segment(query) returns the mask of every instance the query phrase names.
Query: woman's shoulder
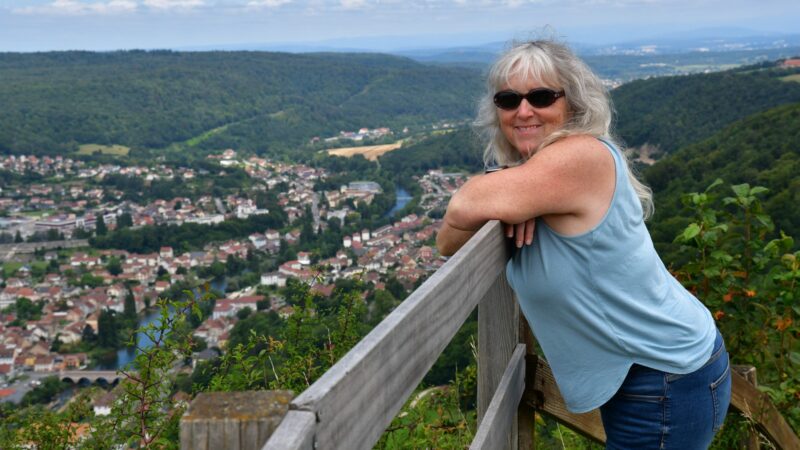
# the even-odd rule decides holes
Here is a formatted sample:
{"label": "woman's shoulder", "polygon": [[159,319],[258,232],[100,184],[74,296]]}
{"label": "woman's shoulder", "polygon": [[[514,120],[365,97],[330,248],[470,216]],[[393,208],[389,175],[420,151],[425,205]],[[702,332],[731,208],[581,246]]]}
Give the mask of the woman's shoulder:
{"label": "woman's shoulder", "polygon": [[613,156],[605,143],[595,136],[583,135],[573,135],[565,137],[543,148],[537,154],[541,153],[540,157],[546,157],[562,159],[568,162],[578,162],[583,163],[580,165],[613,167]]}
{"label": "woman's shoulder", "polygon": [[570,135],[562,138],[545,147],[545,149],[550,148],[559,148],[563,149],[568,148],[573,148],[586,150],[587,149],[602,149],[606,148],[606,145],[601,138],[586,134],[576,134],[574,135]]}

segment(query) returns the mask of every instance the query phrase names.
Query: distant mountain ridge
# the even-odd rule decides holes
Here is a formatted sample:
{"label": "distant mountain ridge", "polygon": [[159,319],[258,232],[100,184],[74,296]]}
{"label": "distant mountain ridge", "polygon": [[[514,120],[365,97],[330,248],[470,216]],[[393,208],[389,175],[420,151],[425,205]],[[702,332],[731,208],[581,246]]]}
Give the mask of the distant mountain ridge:
{"label": "distant mountain ridge", "polygon": [[612,97],[617,111],[616,132],[630,146],[639,146],[647,143],[659,146],[662,151],[669,152],[710,137],[724,127],[747,116],[787,103],[800,102],[800,83],[783,81],[782,77],[793,74],[796,70],[774,68],[774,62],[716,73],[637,80],[626,84],[612,91]]}
{"label": "distant mountain ridge", "polygon": [[332,136],[341,131],[385,126],[398,127],[471,117],[481,84],[479,71],[428,66],[402,57],[378,54],[297,54],[258,52],[212,52],[131,51],[102,53],[84,52],[60,52],[29,54],[0,53],[0,153],[69,153],[82,143],[119,144],[137,148],[161,148],[189,140],[200,149],[234,148],[269,153],[287,153],[307,143],[313,136]]}

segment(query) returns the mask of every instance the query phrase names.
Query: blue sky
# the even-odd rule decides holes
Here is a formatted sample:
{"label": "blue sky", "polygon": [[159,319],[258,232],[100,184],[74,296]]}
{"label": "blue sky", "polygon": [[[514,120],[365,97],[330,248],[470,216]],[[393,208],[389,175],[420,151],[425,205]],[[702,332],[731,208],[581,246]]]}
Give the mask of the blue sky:
{"label": "blue sky", "polygon": [[230,0],[0,0],[0,51],[36,51],[78,49],[94,50],[209,47],[326,41],[330,46],[383,50],[453,46],[523,38],[547,26],[569,41],[602,44],[667,34],[678,35],[686,31],[706,28],[731,27],[759,32],[800,33],[800,0]]}

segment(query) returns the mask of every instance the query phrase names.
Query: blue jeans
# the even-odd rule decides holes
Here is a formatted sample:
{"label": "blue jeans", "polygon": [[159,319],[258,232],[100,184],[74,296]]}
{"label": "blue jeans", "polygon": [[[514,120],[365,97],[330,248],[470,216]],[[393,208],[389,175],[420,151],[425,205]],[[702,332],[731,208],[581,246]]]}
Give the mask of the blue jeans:
{"label": "blue jeans", "polygon": [[696,371],[688,374],[671,374],[639,365],[633,365],[618,392],[600,408],[602,420],[607,437],[606,449],[620,450],[625,449],[680,449],[684,450],[707,449],[724,421],[731,397],[731,379],[729,359],[721,334],[717,332],[712,355],[706,364]]}

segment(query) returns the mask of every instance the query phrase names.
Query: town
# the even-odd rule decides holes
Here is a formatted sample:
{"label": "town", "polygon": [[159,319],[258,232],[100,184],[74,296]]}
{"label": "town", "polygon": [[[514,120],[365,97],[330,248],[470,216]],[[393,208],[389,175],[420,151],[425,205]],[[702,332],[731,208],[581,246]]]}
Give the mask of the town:
{"label": "town", "polygon": [[[224,351],[234,324],[252,312],[274,311],[285,319],[295,312],[280,291],[291,279],[309,285],[313,292],[329,298],[338,280],[354,278],[369,284],[373,290],[383,290],[390,279],[410,290],[444,263],[433,243],[441,211],[452,193],[467,179],[465,174],[432,170],[415,180],[422,192],[417,211],[389,219],[386,224],[372,229],[359,226],[357,210],[385,193],[379,183],[367,180],[353,180],[334,189],[316,189],[333,175],[325,169],[273,161],[255,156],[242,157],[231,149],[208,156],[204,170],[158,163],[148,166],[127,166],[106,163],[94,164],[63,157],[9,156],[0,157],[0,169],[21,177],[38,176],[36,183],[6,183],[0,191],[0,255],[3,265],[0,280],[0,400],[17,401],[41,379],[67,370],[122,369],[123,361],[102,361],[88,344],[108,334],[108,313],[118,317],[135,314],[141,322],[150,316],[158,299],[172,296],[187,286],[194,288],[209,280],[219,291],[212,312],[192,333],[208,347]],[[265,229],[184,251],[166,245],[145,253],[116,248],[90,247],[88,238],[104,236],[118,230],[189,224],[209,226],[271,214],[271,209],[259,204],[256,194],[272,194],[271,208],[286,216],[285,226]],[[196,180],[226,176],[225,168],[237,168],[247,174],[247,190],[240,189],[236,194],[185,196],[135,202],[119,187],[121,176],[146,186],[166,179],[188,184]],[[303,232],[323,233],[332,225],[357,227],[354,232],[344,234],[333,254],[323,257],[312,247],[302,248]],[[216,272],[216,267],[252,260],[268,260],[272,270],[256,273]],[[109,402],[105,395],[96,399],[99,412]],[[116,346],[122,348],[124,339],[118,338]]]}

